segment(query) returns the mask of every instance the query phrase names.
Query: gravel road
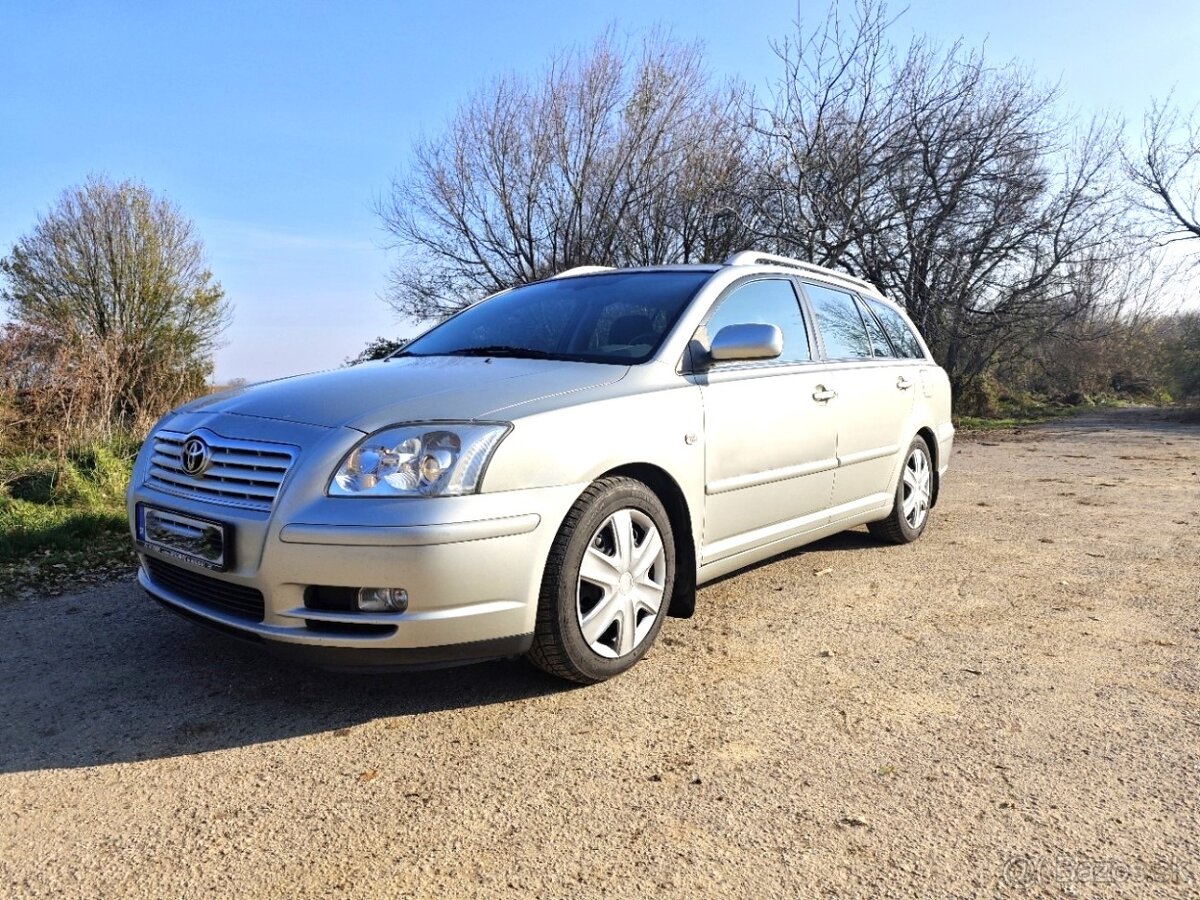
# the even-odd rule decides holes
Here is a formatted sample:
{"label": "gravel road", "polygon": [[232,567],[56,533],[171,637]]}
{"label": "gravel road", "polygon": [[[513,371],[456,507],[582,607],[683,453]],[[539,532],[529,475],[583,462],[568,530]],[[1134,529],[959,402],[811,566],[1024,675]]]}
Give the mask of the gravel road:
{"label": "gravel road", "polygon": [[0,604],[0,896],[135,897],[739,897],[1183,897],[1200,890],[1200,431],[1143,411],[1125,411],[961,443],[928,533],[913,547],[884,547],[858,529],[701,589],[696,618],[668,621],[657,646],[631,673],[605,685],[570,689],[513,660],[442,672],[363,677],[291,668],[177,620],[125,581],[81,595]]}

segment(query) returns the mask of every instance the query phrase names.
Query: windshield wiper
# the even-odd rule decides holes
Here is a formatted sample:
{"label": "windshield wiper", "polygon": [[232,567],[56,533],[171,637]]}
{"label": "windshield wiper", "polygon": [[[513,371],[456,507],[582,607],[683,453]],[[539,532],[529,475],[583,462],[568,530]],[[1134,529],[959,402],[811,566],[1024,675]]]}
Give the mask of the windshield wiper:
{"label": "windshield wiper", "polygon": [[438,355],[459,356],[506,357],[540,359],[553,359],[558,358],[558,354],[535,349],[505,345],[489,345],[478,347],[470,347],[447,351]]}

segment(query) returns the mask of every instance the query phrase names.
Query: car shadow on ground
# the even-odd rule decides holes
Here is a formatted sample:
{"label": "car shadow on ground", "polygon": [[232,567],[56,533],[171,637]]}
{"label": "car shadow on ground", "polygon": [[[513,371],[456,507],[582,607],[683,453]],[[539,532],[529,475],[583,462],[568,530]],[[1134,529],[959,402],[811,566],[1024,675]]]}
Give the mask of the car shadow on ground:
{"label": "car shadow on ground", "polygon": [[[462,708],[524,701],[573,689],[572,685],[547,676],[520,659],[499,660],[464,667],[371,674],[326,671],[283,662],[256,647],[186,622],[153,602],[135,584],[126,582],[98,590],[98,595],[27,602],[10,609],[5,633],[0,636],[0,681],[6,688],[0,712],[0,773],[91,766],[180,756],[333,731],[377,720]],[[882,546],[863,529],[840,534],[778,556],[759,565],[814,551],[856,550]]]}
{"label": "car shadow on ground", "polygon": [[540,673],[523,660],[504,660],[451,669],[365,674],[329,672],[281,662],[250,645],[191,625],[155,604],[132,583],[108,587],[97,597],[50,599],[12,607],[0,648],[0,673],[6,698],[0,705],[0,773],[89,766],[193,754],[336,730],[385,718],[527,700],[572,689],[570,685]]}
{"label": "car shadow on ground", "polygon": [[860,554],[863,550],[886,548],[893,545],[872,536],[864,525],[855,529],[841,532],[806,545],[779,553],[759,562],[753,563],[705,583],[701,588],[717,585],[738,577],[749,571],[792,559],[802,555],[817,552],[835,552],[852,551]]}

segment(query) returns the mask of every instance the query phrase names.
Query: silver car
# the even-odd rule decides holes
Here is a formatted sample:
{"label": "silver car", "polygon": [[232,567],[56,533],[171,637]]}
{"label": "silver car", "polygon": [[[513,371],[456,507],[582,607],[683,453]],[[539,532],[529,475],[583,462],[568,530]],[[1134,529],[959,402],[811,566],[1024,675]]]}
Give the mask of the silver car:
{"label": "silver car", "polygon": [[191,402],[159,421],[137,458],[127,502],[143,587],[172,611],[285,655],[334,667],[428,666],[523,654],[549,673],[588,684],[627,670],[648,651],[667,616],[690,616],[698,584],[864,522],[883,541],[913,542],[927,526],[954,441],[948,381],[905,314],[866,282],[794,260],[745,251],[723,264],[614,270],[588,267],[495,295],[435,326],[387,360],[253,386]]}

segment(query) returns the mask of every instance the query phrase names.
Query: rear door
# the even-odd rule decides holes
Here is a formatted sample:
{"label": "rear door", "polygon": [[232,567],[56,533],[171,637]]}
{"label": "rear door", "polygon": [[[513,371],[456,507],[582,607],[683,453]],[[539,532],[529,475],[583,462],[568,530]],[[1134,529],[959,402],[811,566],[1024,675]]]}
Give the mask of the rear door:
{"label": "rear door", "polygon": [[902,453],[912,436],[904,433],[909,424],[919,377],[916,366],[898,356],[874,317],[854,294],[836,288],[805,282],[804,287],[831,368],[828,385],[837,394],[828,404],[837,411],[837,468],[831,496],[831,516],[836,519],[885,501]]}
{"label": "rear door", "polygon": [[830,405],[813,398],[823,387],[814,363],[815,347],[792,278],[760,277],[735,284],[716,304],[695,338],[704,346],[724,325],[762,323],[778,325],[784,336],[783,353],[776,360],[714,363],[691,376],[702,390],[705,419],[705,505],[703,562],[710,562],[826,523],[836,464],[836,429]]}

